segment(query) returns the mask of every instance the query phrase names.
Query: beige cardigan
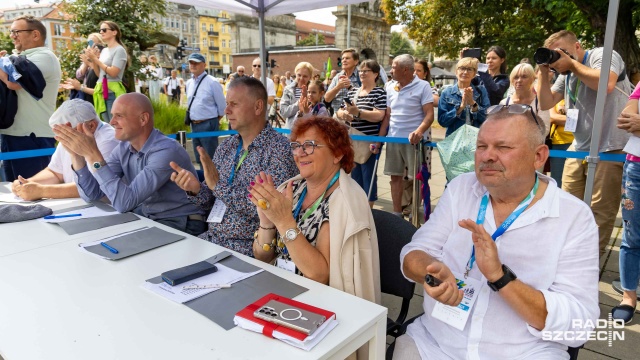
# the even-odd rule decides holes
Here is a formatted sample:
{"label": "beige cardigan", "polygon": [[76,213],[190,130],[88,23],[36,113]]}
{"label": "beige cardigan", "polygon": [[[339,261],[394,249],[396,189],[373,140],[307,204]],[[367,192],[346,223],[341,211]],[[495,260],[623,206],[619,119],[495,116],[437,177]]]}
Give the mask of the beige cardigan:
{"label": "beige cardigan", "polygon": [[[348,293],[379,304],[381,303],[379,258],[377,237],[373,218],[366,195],[360,186],[347,174],[341,169],[339,180],[339,186],[332,194],[329,201],[330,251],[329,269],[330,267],[329,286]],[[295,181],[304,179],[299,175],[282,184],[278,189],[282,191],[289,181]]]}

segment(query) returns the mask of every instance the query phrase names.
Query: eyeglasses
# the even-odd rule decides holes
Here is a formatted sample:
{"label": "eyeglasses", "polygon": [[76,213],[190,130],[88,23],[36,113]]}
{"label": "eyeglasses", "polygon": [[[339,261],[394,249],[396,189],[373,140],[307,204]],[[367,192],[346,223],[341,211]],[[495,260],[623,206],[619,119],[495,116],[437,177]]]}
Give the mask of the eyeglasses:
{"label": "eyeglasses", "polygon": [[109,28],[101,28],[100,30],[99,28],[99,33],[105,33],[109,30],[112,30]]}
{"label": "eyeglasses", "polygon": [[10,30],[10,35],[14,36],[18,36],[20,32],[27,32],[34,31],[34,29],[26,29],[24,30]]}
{"label": "eyeglasses", "polygon": [[486,113],[487,115],[491,115],[496,114],[506,108],[510,114],[525,114],[529,111],[535,122],[539,125],[538,117],[535,114],[532,107],[528,105],[520,104],[512,104],[508,105],[495,105],[487,108]]}
{"label": "eyeglasses", "polygon": [[255,65],[252,65],[252,67],[257,68],[255,67],[260,68],[261,68],[261,65],[259,64]]}
{"label": "eyeglasses", "polygon": [[462,67],[458,67],[457,70],[461,72],[474,72],[477,70],[474,68],[465,67],[461,66]]}
{"label": "eyeglasses", "polygon": [[372,70],[370,70],[366,69],[368,70],[359,70],[357,71],[361,74],[366,74],[370,72],[372,72]]}
{"label": "eyeglasses", "polygon": [[292,153],[294,154],[298,153],[298,149],[302,148],[303,152],[307,155],[310,155],[314,153],[316,147],[324,147],[328,145],[326,145],[316,144],[314,140],[308,140],[301,144],[297,142],[290,142],[290,145]]}

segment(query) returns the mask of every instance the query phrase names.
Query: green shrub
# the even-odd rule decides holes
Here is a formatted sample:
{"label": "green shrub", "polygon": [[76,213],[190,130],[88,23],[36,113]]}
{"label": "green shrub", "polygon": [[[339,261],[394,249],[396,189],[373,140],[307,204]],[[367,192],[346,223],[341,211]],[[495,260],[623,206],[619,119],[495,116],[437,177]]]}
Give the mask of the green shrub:
{"label": "green shrub", "polygon": [[190,127],[184,124],[184,120],[186,113],[186,109],[174,103],[169,103],[162,101],[152,101],[154,112],[154,123],[156,128],[166,135],[174,134],[182,130],[190,132]]}

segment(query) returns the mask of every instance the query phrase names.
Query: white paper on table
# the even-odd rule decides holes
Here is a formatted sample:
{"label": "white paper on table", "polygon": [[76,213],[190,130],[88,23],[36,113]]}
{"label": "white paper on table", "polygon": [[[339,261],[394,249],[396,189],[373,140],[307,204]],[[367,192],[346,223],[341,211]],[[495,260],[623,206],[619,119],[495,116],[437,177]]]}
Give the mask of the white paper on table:
{"label": "white paper on table", "polygon": [[220,290],[220,288],[196,289],[189,289],[183,290],[183,287],[193,285],[202,286],[212,284],[232,284],[253,276],[265,270],[262,269],[254,272],[246,273],[235,270],[216,262],[217,271],[213,273],[201,277],[175,286],[172,286],[163,281],[157,284],[154,284],[147,281],[143,285],[143,287],[174,302],[180,303],[184,303],[212,292]]}
{"label": "white paper on table", "polygon": [[52,223],[60,223],[74,220],[112,215],[117,214],[112,211],[106,211],[99,208],[95,206],[92,206],[87,208],[77,209],[66,212],[60,213],[55,214],[54,216],[60,216],[70,214],[81,214],[81,216],[77,216],[60,218],[47,219],[41,218],[40,220],[45,222]]}
{"label": "white paper on table", "polygon": [[103,242],[107,242],[114,239],[134,233],[140,231],[145,230],[150,228],[145,226],[141,228],[117,234],[112,236],[97,240],[78,244],[80,250],[84,252],[102,259],[111,260],[111,258],[105,257],[90,251],[85,250],[86,247],[97,245]]}
{"label": "white paper on table", "polygon": [[[338,321],[333,317],[326,321],[311,335],[306,337],[304,341],[299,340],[284,333],[274,330],[272,334],[273,337],[290,345],[304,350],[309,351],[316,345],[333,329],[338,325]],[[259,333],[262,333],[263,326],[257,323],[236,315],[234,318],[234,323],[238,326],[244,329]]]}
{"label": "white paper on table", "polygon": [[0,202],[9,203],[29,203],[30,201],[25,200],[19,197],[12,193],[3,193],[1,194],[0,195]]}

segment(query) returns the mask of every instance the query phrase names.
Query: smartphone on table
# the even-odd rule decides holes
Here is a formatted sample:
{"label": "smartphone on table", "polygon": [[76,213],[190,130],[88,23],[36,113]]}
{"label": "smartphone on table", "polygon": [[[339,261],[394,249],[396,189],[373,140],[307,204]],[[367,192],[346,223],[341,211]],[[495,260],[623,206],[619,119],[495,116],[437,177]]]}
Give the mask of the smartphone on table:
{"label": "smartphone on table", "polygon": [[271,300],[254,312],[254,317],[309,335],[313,334],[326,320],[325,316],[318,314],[290,305],[281,302],[276,300]]}

